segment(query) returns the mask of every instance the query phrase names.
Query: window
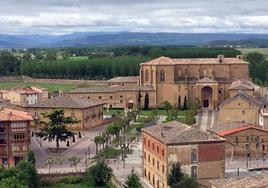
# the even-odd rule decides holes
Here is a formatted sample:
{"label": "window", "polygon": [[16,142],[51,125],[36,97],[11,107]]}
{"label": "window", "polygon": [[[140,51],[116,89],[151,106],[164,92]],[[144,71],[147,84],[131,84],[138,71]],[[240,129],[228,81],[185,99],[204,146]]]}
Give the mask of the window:
{"label": "window", "polygon": [[145,73],[145,80],[146,82],[149,81],[149,70],[146,70]]}
{"label": "window", "polygon": [[102,99],[102,96],[99,96],[99,99]]}
{"label": "window", "polygon": [[159,165],[160,167],[159,162],[159,161],[157,161],[157,170],[159,170]]}
{"label": "window", "polygon": [[197,177],[197,166],[192,166],[191,169],[191,177],[196,179]]}
{"label": "window", "polygon": [[143,139],[144,143],[145,145],[146,143],[146,138]]}
{"label": "window", "polygon": [[120,98],[123,98],[122,94],[121,96],[120,94]]}
{"label": "window", "polygon": [[207,76],[207,69],[204,69],[203,72],[203,76]]}
{"label": "window", "polygon": [[162,70],[160,72],[160,82],[165,82],[165,72],[166,71]]}
{"label": "window", "polygon": [[148,155],[148,161],[150,164],[150,155]]}
{"label": "window", "polygon": [[239,141],[238,137],[235,137],[235,141],[237,145]]}
{"label": "window", "polygon": [[37,118],[39,117],[38,112],[34,112],[34,117]]}
{"label": "window", "polygon": [[165,168],[163,163],[162,168],[162,173],[166,172],[165,171]]}
{"label": "window", "polygon": [[145,161],[146,159],[146,152],[144,152],[144,156],[143,157]]}
{"label": "window", "polygon": [[162,156],[166,155],[164,153],[164,149],[162,149]]}
{"label": "window", "polygon": [[90,99],[90,97],[87,98]]}
{"label": "window", "polygon": [[155,146],[153,142],[152,144],[152,148],[154,151],[154,146]]}
{"label": "window", "polygon": [[120,100],[120,103],[123,103],[123,100]]}
{"label": "window", "polygon": [[159,153],[159,146],[157,146],[157,153]]}
{"label": "window", "polygon": [[181,77],[182,75],[182,71],[179,67],[178,72],[178,77]]}
{"label": "window", "polygon": [[148,140],[148,147],[150,147],[150,140]]}
{"label": "window", "polygon": [[154,157],[152,160],[153,167],[155,163]]}
{"label": "window", "polygon": [[75,118],[75,113],[73,111],[71,114],[72,119],[73,118]]}
{"label": "window", "polygon": [[114,98],[112,97],[114,96],[110,96],[110,99]]}
{"label": "window", "polygon": [[243,109],[242,112],[243,116],[245,113],[245,111]]}
{"label": "window", "polygon": [[193,162],[197,162],[197,149],[192,149],[191,156],[191,161]]}

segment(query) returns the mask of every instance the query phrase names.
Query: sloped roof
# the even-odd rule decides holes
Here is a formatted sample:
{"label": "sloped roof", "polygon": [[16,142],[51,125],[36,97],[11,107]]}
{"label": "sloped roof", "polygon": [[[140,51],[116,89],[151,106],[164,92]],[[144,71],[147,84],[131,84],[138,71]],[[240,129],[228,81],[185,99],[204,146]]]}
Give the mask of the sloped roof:
{"label": "sloped roof", "polygon": [[151,86],[120,86],[117,85],[113,86],[107,86],[99,87],[81,88],[76,88],[68,93],[72,94],[87,93],[109,93],[118,92],[123,91],[121,92],[128,91],[140,91],[138,90],[145,91],[152,91],[153,89],[153,87]]}
{"label": "sloped roof", "polygon": [[165,144],[169,145],[178,144],[187,144],[201,142],[211,142],[215,141],[216,142],[221,141],[225,141],[226,140],[222,138],[214,134],[215,133],[207,132],[203,131],[188,125],[186,125],[176,121],[172,121],[170,122],[158,125],[147,127],[142,129],[142,132],[146,133]]}
{"label": "sloped roof", "polygon": [[254,105],[258,107],[262,107],[262,105],[266,103],[266,100],[260,97],[256,98],[258,97],[251,96],[241,90],[238,91],[240,92],[236,95],[223,101],[220,105],[219,107],[221,108],[221,107],[234,101],[238,99],[241,99],[248,102],[249,103]]}
{"label": "sloped roof", "polygon": [[[151,60],[147,62],[141,63],[141,65],[169,65],[174,64],[172,65],[181,64],[219,64],[218,58],[178,58],[180,59],[176,58],[172,59],[168,57],[161,56],[161,57]],[[222,64],[247,64],[247,62],[241,59],[235,58],[223,58],[222,60]]]}
{"label": "sloped roof", "polygon": [[204,77],[198,80],[197,79],[197,83],[217,83],[217,81],[208,77]]}
{"label": "sloped roof", "polygon": [[25,112],[12,109],[8,108],[4,108],[0,109],[0,121],[31,121],[33,120],[31,115],[29,113]]}
{"label": "sloped roof", "polygon": [[33,108],[37,108],[35,107],[42,108],[87,108],[104,104],[103,102],[98,102],[94,101],[84,98],[79,97],[63,96],[57,96],[59,97],[54,97],[45,101],[38,103],[26,106],[26,107]]}
{"label": "sloped roof", "polygon": [[238,81],[234,81],[229,88],[229,90],[252,90],[254,89],[253,86],[252,86],[248,83],[242,80],[236,80]]}
{"label": "sloped roof", "polygon": [[130,76],[128,77],[116,77],[106,81],[110,83],[116,82],[114,83],[122,82],[129,83],[138,82],[139,80],[139,76]]}
{"label": "sloped roof", "polygon": [[229,135],[240,132],[246,130],[253,129],[268,133],[268,131],[263,129],[261,128],[263,127],[252,125],[253,124],[248,124],[241,122],[232,122],[228,123],[222,124],[212,127],[214,128],[208,129],[208,130],[217,134],[218,135],[223,137]]}
{"label": "sloped roof", "polygon": [[268,187],[268,175],[256,175],[254,176],[235,177],[229,178],[220,179],[210,180],[209,182],[214,186],[217,188],[264,188]]}

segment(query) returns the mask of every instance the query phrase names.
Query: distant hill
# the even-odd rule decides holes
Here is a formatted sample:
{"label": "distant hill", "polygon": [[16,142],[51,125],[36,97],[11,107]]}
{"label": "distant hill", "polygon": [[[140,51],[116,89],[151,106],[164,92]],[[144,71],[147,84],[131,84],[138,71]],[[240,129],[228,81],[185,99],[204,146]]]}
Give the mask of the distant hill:
{"label": "distant hill", "polygon": [[268,40],[268,35],[264,34],[242,34],[206,33],[145,33],[123,32],[118,33],[116,32],[112,33],[106,32],[93,32],[89,33],[85,32],[79,32],[63,35],[8,35],[0,34],[0,48],[21,48],[44,47],[51,47],[86,46],[107,46],[130,45],[217,45],[217,43],[222,42],[245,41],[252,40],[259,41]]}
{"label": "distant hill", "polygon": [[213,41],[208,44],[208,46],[213,47],[226,47],[243,48],[268,48],[268,39],[249,39],[245,40],[241,40],[231,41],[221,40]]}

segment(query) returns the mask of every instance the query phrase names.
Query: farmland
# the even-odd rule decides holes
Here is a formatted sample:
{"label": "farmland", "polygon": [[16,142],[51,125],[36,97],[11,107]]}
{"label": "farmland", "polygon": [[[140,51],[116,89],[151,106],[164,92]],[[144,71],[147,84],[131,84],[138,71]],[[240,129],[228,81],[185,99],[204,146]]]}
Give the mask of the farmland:
{"label": "farmland", "polygon": [[242,55],[245,55],[252,52],[257,52],[263,54],[268,61],[268,48],[241,48],[237,50],[241,51]]}

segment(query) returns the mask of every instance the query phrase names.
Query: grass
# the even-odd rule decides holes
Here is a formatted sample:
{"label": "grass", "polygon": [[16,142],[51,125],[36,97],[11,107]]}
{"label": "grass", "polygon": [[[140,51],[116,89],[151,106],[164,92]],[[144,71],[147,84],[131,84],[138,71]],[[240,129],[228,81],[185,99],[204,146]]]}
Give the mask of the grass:
{"label": "grass", "polygon": [[105,157],[107,159],[112,159],[117,158],[120,154],[121,153],[119,149],[117,149],[110,147],[106,147],[108,148],[105,148],[98,153],[94,158],[103,157]]}
{"label": "grass", "polygon": [[80,61],[81,60],[87,60],[88,58],[88,56],[75,56],[73,57],[69,57],[69,59],[74,60]]}
{"label": "grass", "polygon": [[252,52],[257,52],[263,54],[268,61],[268,48],[240,48],[237,50],[241,51],[242,55],[245,55]]}
{"label": "grass", "polygon": [[0,82],[0,89],[7,89],[15,87],[33,86],[38,87],[46,88],[50,92],[57,90],[62,90],[66,92],[68,92],[73,89],[77,87],[92,87],[99,86],[94,84],[94,83],[90,85],[89,84],[81,86],[83,85],[79,84],[71,84],[49,83],[35,83],[20,81],[7,81],[5,82]]}
{"label": "grass", "polygon": [[[153,110],[144,110],[140,112],[140,115],[145,116],[149,116]],[[166,110],[162,109],[158,109],[157,112],[158,110],[158,115],[167,115],[167,114]],[[184,116],[185,115],[185,111],[181,110],[178,111],[178,116]]]}

